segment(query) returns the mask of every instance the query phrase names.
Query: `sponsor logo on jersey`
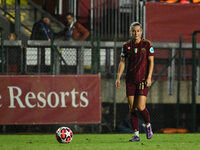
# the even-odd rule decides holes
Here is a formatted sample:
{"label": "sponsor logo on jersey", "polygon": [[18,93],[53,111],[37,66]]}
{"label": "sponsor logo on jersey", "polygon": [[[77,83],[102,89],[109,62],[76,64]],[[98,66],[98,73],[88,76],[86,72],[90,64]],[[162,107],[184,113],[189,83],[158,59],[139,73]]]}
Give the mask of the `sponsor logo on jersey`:
{"label": "sponsor logo on jersey", "polygon": [[152,46],[150,49],[150,53],[154,53],[154,48]]}

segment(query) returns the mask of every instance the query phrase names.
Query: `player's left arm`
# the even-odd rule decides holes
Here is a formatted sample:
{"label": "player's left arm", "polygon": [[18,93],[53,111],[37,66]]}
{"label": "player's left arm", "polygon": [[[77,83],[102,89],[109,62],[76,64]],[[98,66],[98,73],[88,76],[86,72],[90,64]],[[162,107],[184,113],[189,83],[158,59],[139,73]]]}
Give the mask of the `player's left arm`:
{"label": "player's left arm", "polygon": [[152,82],[151,83],[152,77],[152,76],[154,65],[154,56],[148,56],[149,66],[148,71],[148,75],[146,81],[147,88],[148,87],[150,87]]}

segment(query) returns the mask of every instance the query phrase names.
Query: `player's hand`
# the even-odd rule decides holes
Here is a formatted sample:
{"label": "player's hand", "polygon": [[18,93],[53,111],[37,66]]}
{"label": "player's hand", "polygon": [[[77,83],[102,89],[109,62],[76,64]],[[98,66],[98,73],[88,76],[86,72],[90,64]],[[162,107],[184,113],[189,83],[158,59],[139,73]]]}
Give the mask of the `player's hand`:
{"label": "player's hand", "polygon": [[151,79],[147,78],[146,81],[146,86],[149,87],[151,86]]}
{"label": "player's hand", "polygon": [[117,79],[115,84],[116,88],[120,88],[120,81],[121,80]]}

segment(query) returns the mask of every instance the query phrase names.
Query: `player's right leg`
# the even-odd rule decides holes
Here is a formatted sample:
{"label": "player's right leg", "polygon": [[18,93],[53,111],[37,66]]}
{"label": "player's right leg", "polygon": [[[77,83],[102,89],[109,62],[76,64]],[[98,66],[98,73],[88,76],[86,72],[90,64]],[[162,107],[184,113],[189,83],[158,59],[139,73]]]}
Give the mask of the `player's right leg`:
{"label": "player's right leg", "polygon": [[134,107],[134,96],[128,96],[128,100],[130,115],[130,123],[131,123],[134,134],[133,138],[128,141],[134,142],[135,141],[140,141],[139,134],[139,121],[138,119],[136,107]]}

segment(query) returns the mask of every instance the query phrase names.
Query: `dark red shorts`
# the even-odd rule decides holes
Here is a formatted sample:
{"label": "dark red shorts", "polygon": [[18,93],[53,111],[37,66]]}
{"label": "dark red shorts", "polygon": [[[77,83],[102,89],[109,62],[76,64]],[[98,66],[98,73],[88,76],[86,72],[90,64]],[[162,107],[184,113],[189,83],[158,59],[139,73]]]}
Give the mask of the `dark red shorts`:
{"label": "dark red shorts", "polygon": [[136,84],[128,82],[126,82],[126,93],[127,97],[130,96],[135,96],[142,95],[147,96],[148,94],[148,88],[145,84],[144,82],[143,82]]}

